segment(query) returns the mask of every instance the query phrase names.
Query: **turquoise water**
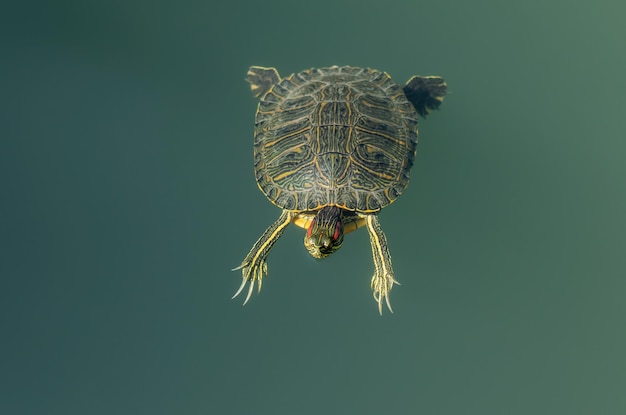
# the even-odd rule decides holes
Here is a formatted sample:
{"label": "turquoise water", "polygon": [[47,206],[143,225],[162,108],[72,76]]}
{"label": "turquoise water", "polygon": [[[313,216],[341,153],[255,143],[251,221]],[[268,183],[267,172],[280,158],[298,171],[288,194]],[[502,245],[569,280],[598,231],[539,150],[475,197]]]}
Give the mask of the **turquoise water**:
{"label": "turquoise water", "polygon": [[[232,2],[219,6],[196,2],[121,2],[19,6],[3,14],[0,164],[2,186],[0,272],[1,341],[0,412],[8,414],[317,414],[321,413],[530,414],[623,414],[626,410],[625,254],[626,231],[624,92],[624,4],[605,0],[590,5],[558,1],[514,3],[494,2]],[[252,133],[256,103],[244,79],[249,65],[275,66],[284,76],[310,67],[336,65],[367,66],[386,71],[401,85],[414,74],[444,76],[450,88],[443,106],[420,125],[418,154],[408,191],[380,214],[399,283],[390,294],[395,313],[379,315],[368,284],[373,270],[367,231],[347,235],[342,250],[324,261],[315,261],[303,250],[301,229],[290,227],[269,256],[269,277],[245,307],[230,298],[240,284],[240,274],[232,271],[279,212],[257,189],[252,170]]]}

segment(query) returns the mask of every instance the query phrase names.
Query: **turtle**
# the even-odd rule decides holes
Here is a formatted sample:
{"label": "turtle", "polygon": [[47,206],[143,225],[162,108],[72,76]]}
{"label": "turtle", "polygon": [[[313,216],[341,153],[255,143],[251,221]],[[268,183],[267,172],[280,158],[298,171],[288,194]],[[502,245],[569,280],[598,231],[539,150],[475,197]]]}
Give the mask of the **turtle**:
{"label": "turtle", "polygon": [[407,187],[416,152],[418,115],[424,117],[442,103],[448,87],[440,76],[412,76],[402,88],[385,72],[368,68],[337,66],[310,69],[282,78],[274,67],[251,66],[246,75],[253,94],[258,100],[254,132],[254,171],[258,187],[269,201],[281,209],[280,217],[267,228],[238,267],[232,270],[241,270],[243,281],[233,297],[237,297],[249,283],[245,304],[250,298],[256,282],[260,293],[263,278],[267,275],[267,255],[288,226],[292,223],[305,230],[304,247],[313,258],[324,258],[337,251],[342,245],[345,235],[365,225],[369,233],[374,266],[371,289],[381,315],[383,299],[392,313],[389,294],[396,281],[386,238],[378,218],[379,212],[398,198]]}

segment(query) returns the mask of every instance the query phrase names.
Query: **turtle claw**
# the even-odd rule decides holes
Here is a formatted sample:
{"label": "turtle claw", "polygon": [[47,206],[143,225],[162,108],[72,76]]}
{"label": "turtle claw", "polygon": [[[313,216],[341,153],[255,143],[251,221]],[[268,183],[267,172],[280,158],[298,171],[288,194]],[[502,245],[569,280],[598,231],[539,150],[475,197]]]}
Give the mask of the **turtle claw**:
{"label": "turtle claw", "polygon": [[384,296],[386,305],[390,312],[393,313],[393,310],[390,303],[389,296],[387,295],[383,295],[380,293],[375,293],[374,296],[376,303],[377,301],[379,314],[382,316],[383,312],[382,301],[382,299]]}
{"label": "turtle claw", "polygon": [[[233,299],[239,295],[245,286],[248,281],[246,278],[243,278],[242,284],[241,284],[239,288],[236,292],[231,299]],[[232,271],[239,269],[240,268],[236,268]]]}
{"label": "turtle claw", "polygon": [[247,295],[245,300],[243,304],[244,305],[247,303],[250,298],[254,288],[255,281],[251,279]]}
{"label": "turtle claw", "polygon": [[264,261],[255,266],[251,266],[245,262],[241,265],[231,270],[233,271],[242,270],[242,283],[231,299],[233,299],[239,295],[244,290],[245,286],[249,283],[248,291],[245,299],[243,305],[247,303],[251,297],[256,281],[257,283],[257,292],[260,292],[262,284],[262,279],[267,273],[267,266]]}
{"label": "turtle claw", "polygon": [[378,305],[378,310],[380,315],[382,315],[382,310],[383,298],[385,299],[385,303],[390,312],[393,313],[393,310],[390,303],[389,294],[394,284],[400,285],[400,283],[396,281],[392,275],[382,275],[377,273],[373,277],[371,282],[371,286],[373,290],[373,296]]}

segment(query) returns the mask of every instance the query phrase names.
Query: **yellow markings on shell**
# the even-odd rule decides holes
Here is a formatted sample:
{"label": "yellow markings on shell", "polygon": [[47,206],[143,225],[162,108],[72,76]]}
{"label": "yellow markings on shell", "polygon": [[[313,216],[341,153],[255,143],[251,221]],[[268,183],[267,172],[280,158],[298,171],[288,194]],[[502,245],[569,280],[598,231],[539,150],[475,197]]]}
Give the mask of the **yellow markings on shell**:
{"label": "yellow markings on shell", "polygon": [[273,141],[268,141],[263,143],[263,148],[266,149],[286,139],[286,138],[290,138],[297,135],[305,133],[307,130],[311,130],[309,126],[307,126],[301,129],[279,137],[277,138]]}
{"label": "yellow markings on shell", "polygon": [[[296,171],[290,170],[291,171],[287,171],[273,178],[273,181],[276,182],[281,180],[296,173]],[[279,188],[278,190],[280,190]]]}
{"label": "yellow markings on shell", "polygon": [[396,195],[396,197],[392,198],[392,197],[389,193],[390,188],[386,188],[385,190],[384,188],[384,193],[389,202],[389,204],[393,203],[397,198],[400,195]]}
{"label": "yellow markings on shell", "polygon": [[406,144],[405,140],[399,139],[393,136],[386,134],[383,133],[379,131],[372,131],[362,127],[357,126],[353,128],[360,132],[382,137],[395,143],[402,146]]}
{"label": "yellow markings on shell", "polygon": [[359,163],[359,166],[370,173],[377,176],[387,180],[393,180],[397,177],[394,175],[386,174],[386,173],[369,168],[367,165]]}

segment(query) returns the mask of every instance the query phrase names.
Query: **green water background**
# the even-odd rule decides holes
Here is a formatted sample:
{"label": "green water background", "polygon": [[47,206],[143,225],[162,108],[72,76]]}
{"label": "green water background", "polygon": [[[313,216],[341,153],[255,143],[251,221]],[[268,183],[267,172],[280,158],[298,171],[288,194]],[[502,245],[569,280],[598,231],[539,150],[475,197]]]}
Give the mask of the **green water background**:
{"label": "green water background", "polygon": [[[102,2],[24,2],[5,7],[1,17],[0,114],[0,414],[509,414],[626,414],[626,218],[626,169],[624,3],[619,1],[460,1],[174,2],[116,1]],[[244,79],[248,65],[276,66],[284,76],[306,68],[338,64],[384,69],[401,85],[413,74],[444,76],[450,91],[442,109],[421,124],[418,154],[408,192],[379,216],[390,245],[399,286],[391,293],[395,314],[379,316],[368,285],[373,268],[366,231],[348,235],[341,251],[327,260],[314,262],[302,248],[302,230],[290,228],[272,252],[263,292],[244,307],[229,299],[241,281],[233,271],[258,236],[280,214],[256,188],[252,170],[252,131],[256,104]]]}

